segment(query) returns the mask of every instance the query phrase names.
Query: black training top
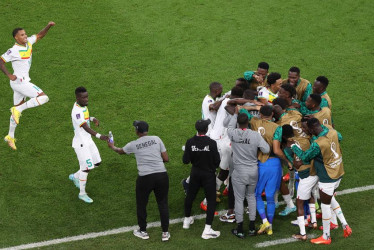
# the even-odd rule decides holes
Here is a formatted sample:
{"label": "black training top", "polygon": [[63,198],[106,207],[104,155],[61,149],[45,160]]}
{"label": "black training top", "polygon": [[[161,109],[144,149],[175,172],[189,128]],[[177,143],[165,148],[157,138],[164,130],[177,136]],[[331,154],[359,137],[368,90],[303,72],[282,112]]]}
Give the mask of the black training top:
{"label": "black training top", "polygon": [[217,147],[217,143],[208,136],[199,136],[197,135],[187,140],[185,147],[185,151],[183,157],[183,164],[187,164],[191,162],[193,167],[197,168],[211,172],[215,172],[219,166],[220,160],[220,156]]}

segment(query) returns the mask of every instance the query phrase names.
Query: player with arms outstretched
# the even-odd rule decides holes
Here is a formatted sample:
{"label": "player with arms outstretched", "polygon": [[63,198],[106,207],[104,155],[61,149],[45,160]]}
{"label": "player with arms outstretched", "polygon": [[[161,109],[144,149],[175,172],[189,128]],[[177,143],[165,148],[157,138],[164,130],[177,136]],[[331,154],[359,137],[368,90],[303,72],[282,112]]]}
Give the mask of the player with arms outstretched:
{"label": "player with arms outstretched", "polygon": [[[48,25],[37,34],[30,37],[29,38],[23,28],[17,28],[13,30],[13,36],[16,41],[13,47],[3,54],[0,59],[0,70],[10,79],[10,85],[14,92],[13,98],[14,106],[10,109],[11,113],[9,131],[8,135],[4,139],[13,150],[16,150],[15,139],[14,133],[17,125],[18,125],[21,114],[25,109],[36,107],[47,103],[49,100],[48,96],[37,86],[30,82],[29,71],[31,67],[33,44],[42,39],[47,33],[50,28],[56,24],[53,22],[49,22]],[[14,72],[12,75],[8,70],[4,64],[11,61]],[[31,98],[26,103],[26,97]]]}

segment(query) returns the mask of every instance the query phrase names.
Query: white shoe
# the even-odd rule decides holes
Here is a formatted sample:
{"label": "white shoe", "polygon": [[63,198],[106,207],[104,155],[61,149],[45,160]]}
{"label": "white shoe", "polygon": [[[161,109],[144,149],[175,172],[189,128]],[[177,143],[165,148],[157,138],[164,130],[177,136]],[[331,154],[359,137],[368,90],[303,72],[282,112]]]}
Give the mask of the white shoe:
{"label": "white shoe", "polygon": [[190,225],[192,225],[194,223],[194,219],[191,215],[191,217],[185,217],[183,223],[183,228],[185,229],[189,229]]}
{"label": "white shoe", "polygon": [[162,241],[168,241],[170,238],[170,233],[168,232],[162,232]]}
{"label": "white shoe", "polygon": [[215,231],[212,229],[208,229],[210,230],[204,230],[202,236],[203,239],[207,239],[218,238],[220,235],[220,231]]}
{"label": "white shoe", "polygon": [[145,239],[143,240],[149,239],[149,236],[147,232],[145,231],[140,231],[140,229],[136,230],[133,231],[134,236],[139,237],[137,238]]}

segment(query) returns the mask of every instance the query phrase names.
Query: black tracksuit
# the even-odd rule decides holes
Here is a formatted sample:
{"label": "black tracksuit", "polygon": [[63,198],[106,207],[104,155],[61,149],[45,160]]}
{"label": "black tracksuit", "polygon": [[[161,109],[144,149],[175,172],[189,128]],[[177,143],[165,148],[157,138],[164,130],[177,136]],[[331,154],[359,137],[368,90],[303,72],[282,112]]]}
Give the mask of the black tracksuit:
{"label": "black tracksuit", "polygon": [[199,136],[197,135],[186,141],[184,156],[183,157],[183,163],[185,164],[192,163],[189,186],[185,202],[185,216],[190,218],[192,205],[200,187],[204,187],[205,196],[207,200],[207,211],[206,224],[211,225],[213,220],[216,204],[216,181],[215,170],[219,167],[220,159],[216,141],[206,136]]}

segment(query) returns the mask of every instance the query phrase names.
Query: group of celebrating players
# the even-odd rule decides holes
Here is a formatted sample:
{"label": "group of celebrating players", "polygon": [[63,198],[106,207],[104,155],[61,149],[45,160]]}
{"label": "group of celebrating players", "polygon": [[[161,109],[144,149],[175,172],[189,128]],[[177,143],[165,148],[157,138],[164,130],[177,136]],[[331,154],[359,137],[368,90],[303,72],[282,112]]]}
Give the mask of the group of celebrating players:
{"label": "group of celebrating players", "polygon": [[[197,172],[192,170],[190,177],[181,181],[187,194],[185,210],[189,211],[185,215],[183,227],[188,229],[194,218],[190,216],[190,199],[195,197],[197,185],[204,187],[206,198],[201,204],[201,208],[208,211],[206,224],[211,228],[212,214],[219,199],[222,182],[228,183],[223,193],[228,193],[228,211],[219,218],[224,222],[237,222],[237,227],[231,231],[237,237],[244,238],[243,221],[244,203],[246,199],[248,206],[247,211],[250,220],[248,236],[262,234],[273,235],[272,225],[280,191],[286,204],[285,209],[278,214],[284,217],[297,210],[297,219],[291,223],[299,226],[300,232],[291,236],[296,239],[307,241],[306,226],[317,229],[317,210],[320,206],[322,213],[322,225],[318,228],[323,231],[323,235],[310,241],[315,244],[331,244],[330,230],[338,227],[337,217],[342,225],[344,237],[348,237],[352,232],[334,195],[344,174],[340,142],[342,138],[341,134],[335,130],[331,113],[332,102],[327,93],[329,81],[325,76],[318,76],[313,84],[300,76],[300,68],[290,67],[287,79],[282,79],[280,74],[275,72],[269,73],[269,63],[260,62],[256,71],[246,71],[243,78],[237,79],[234,87],[222,96],[223,88],[219,82],[210,83],[210,92],[204,99],[202,105],[202,116],[206,126],[196,126],[199,136],[206,136],[215,141],[220,155],[219,172],[216,176],[214,200],[212,197],[212,189],[208,187],[209,177],[196,183]],[[202,148],[190,141],[185,145],[185,155],[195,155],[195,163],[191,161],[193,168],[200,167],[196,159],[209,157]],[[262,223],[259,229],[255,229],[256,212],[261,217]],[[294,185],[297,189],[296,206],[292,200]],[[217,238],[221,233],[211,229],[211,238]],[[282,177],[282,165],[288,169],[288,173]],[[287,186],[284,177],[291,177]]]}
{"label": "group of celebrating players", "polygon": [[[243,78],[237,79],[234,87],[222,96],[223,88],[219,82],[210,83],[210,92],[204,99],[202,105],[202,119],[196,122],[197,135],[189,140],[184,147],[183,163],[192,163],[191,176],[182,181],[186,192],[184,228],[188,229],[194,220],[191,214],[191,206],[199,188],[204,187],[206,197],[200,207],[207,211],[206,226],[202,235],[204,239],[217,238],[221,233],[211,228],[222,184],[226,184],[225,191],[228,195],[228,211],[219,218],[224,222],[236,222],[237,227],[231,231],[236,237],[245,238],[243,226],[244,202],[248,204],[249,224],[248,235],[273,234],[272,226],[280,192],[286,204],[285,209],[278,214],[284,217],[297,210],[297,220],[292,222],[299,226],[300,232],[291,236],[300,240],[307,240],[306,226],[317,229],[317,207],[321,207],[323,235],[310,241],[315,244],[331,244],[330,229],[338,228],[337,217],[343,228],[344,237],[348,237],[352,232],[334,195],[344,174],[340,142],[342,138],[341,134],[335,130],[331,112],[332,103],[326,91],[329,83],[325,76],[318,76],[312,85],[309,81],[300,77],[300,69],[294,66],[289,69],[287,78],[283,80],[278,72],[269,73],[269,65],[265,62],[260,62],[256,71],[246,71]],[[145,153],[137,158],[140,177],[142,171],[156,174],[167,172],[162,162],[168,161],[166,150],[160,138],[147,137],[148,124],[144,122],[134,122],[138,136],[145,141],[140,144],[128,145],[122,149],[114,147],[113,143],[108,136],[99,134],[89,127],[90,121],[98,125],[99,121],[95,117],[90,117],[87,109],[88,97],[86,88],[80,87],[75,90],[77,101],[73,106],[72,119],[75,130],[73,145],[80,163],[81,168],[69,177],[80,190],[79,198],[88,203],[94,202],[87,194],[85,190],[88,171],[101,163],[100,156],[91,136],[106,141],[111,148],[118,153],[135,153],[139,150],[145,148],[155,156],[150,162],[159,162],[159,170],[155,170],[152,164],[148,165],[150,154]],[[14,131],[24,110],[46,104],[49,99],[40,88],[30,82],[29,72],[31,65],[33,44],[44,37],[55,22],[49,22],[47,26],[36,35],[28,37],[22,28],[14,29],[13,34],[16,44],[1,56],[0,68],[9,79],[14,93],[14,105],[11,109],[9,132],[4,139],[12,149],[16,150]],[[167,240],[171,237],[167,230],[168,224],[167,195],[168,181],[160,195],[159,208],[163,207],[163,240]],[[144,239],[149,238],[145,231],[145,208],[147,201],[136,200],[143,205],[138,207],[138,217],[143,218],[140,227],[134,234]],[[282,174],[282,164],[289,170],[290,182],[288,187]],[[255,221],[257,212],[261,218],[262,223],[259,229],[255,230]],[[5,62],[12,62],[14,73],[9,73],[5,66]],[[159,182],[165,184],[168,179],[166,173],[161,176]],[[297,190],[296,206],[292,199],[295,184]],[[149,181],[143,181],[139,188],[149,185]],[[150,189],[143,192],[149,195]],[[219,166],[219,172],[216,176],[216,170]],[[139,196],[144,196],[141,190]]]}

